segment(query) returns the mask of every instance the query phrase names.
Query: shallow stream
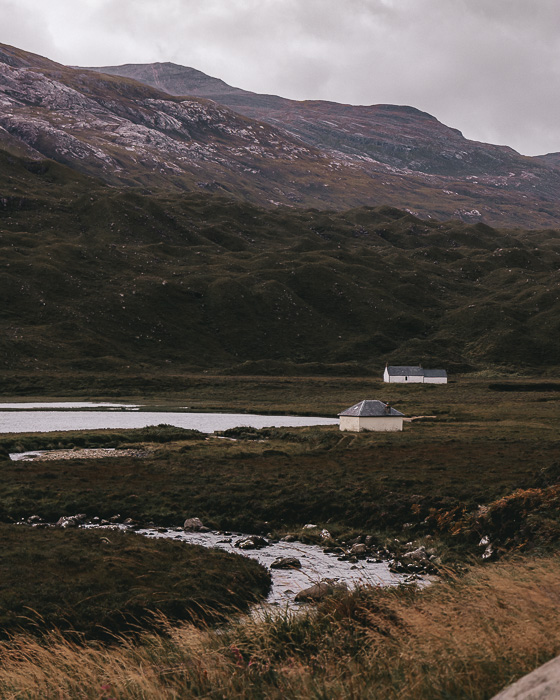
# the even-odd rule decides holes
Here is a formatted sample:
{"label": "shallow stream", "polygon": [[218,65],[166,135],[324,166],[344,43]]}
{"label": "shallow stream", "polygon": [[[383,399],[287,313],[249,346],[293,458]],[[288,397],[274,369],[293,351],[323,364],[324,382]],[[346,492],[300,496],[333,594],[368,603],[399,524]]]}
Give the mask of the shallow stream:
{"label": "shallow stream", "polygon": [[[258,550],[243,550],[235,547],[235,543],[241,539],[245,539],[248,535],[237,534],[186,532],[179,528],[173,528],[161,533],[156,529],[143,529],[136,531],[140,534],[155,539],[164,538],[187,542],[247,556],[255,559],[271,571],[273,586],[266,603],[278,606],[294,606],[295,595],[300,591],[324,579],[332,579],[345,584],[351,589],[355,584],[384,586],[397,585],[405,580],[406,575],[389,572],[388,562],[376,562],[365,560],[354,563],[347,561],[339,561],[336,554],[326,554],[320,546],[304,544],[300,542],[288,542],[280,541]],[[296,557],[302,564],[301,569],[270,569],[270,565],[279,557]]]}

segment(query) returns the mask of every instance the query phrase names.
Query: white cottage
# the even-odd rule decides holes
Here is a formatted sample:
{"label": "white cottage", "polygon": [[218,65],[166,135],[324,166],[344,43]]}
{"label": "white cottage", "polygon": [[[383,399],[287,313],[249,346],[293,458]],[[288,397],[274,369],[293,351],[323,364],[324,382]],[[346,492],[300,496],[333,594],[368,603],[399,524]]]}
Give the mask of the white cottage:
{"label": "white cottage", "polygon": [[339,414],[341,431],[352,431],[356,432],[367,431],[402,431],[404,415],[395,409],[379,400],[363,400]]}
{"label": "white cottage", "polygon": [[447,384],[447,374],[445,370],[439,369],[430,370],[424,369],[420,366],[386,366],[383,377],[384,381],[390,383],[416,383]]}

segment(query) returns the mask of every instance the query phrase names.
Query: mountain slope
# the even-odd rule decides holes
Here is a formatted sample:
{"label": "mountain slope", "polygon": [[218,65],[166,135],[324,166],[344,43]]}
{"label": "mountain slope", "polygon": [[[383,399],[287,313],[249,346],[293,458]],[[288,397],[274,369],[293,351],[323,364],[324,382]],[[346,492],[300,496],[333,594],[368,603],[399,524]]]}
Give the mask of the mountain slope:
{"label": "mountain slope", "polygon": [[[232,87],[199,71],[170,63],[149,64],[131,64],[92,69],[110,74],[129,77],[175,95],[195,95],[213,100],[239,113],[284,129],[309,145],[335,156],[346,158],[357,164],[372,177],[381,173],[400,176],[400,183],[384,183],[388,202],[440,216],[454,215],[466,220],[481,219],[500,224],[532,225],[518,209],[532,207],[532,219],[542,222],[548,217],[556,218],[559,195],[558,159],[554,154],[534,158],[522,156],[511,148],[466,140],[458,130],[447,127],[432,116],[411,107],[392,105],[357,106],[321,101],[294,101],[271,95],[262,95]],[[422,196],[432,202],[424,210],[417,200]],[[512,204],[518,208],[514,214],[509,208]]]}
{"label": "mountain slope", "polygon": [[203,97],[227,106],[238,113],[284,128],[297,135],[310,145],[322,148],[337,149],[345,153],[374,158],[385,164],[420,172],[444,175],[507,175],[513,166],[534,168],[533,159],[521,156],[511,148],[466,140],[459,131],[445,126],[434,117],[412,107],[393,105],[356,106],[325,101],[295,101],[272,95],[263,95],[228,86],[224,81],[206,75],[200,71],[170,63],[149,64],[129,64],[91,69],[103,73],[129,77],[173,95],[189,95]]}
{"label": "mountain slope", "polygon": [[[309,204],[321,205],[327,201],[323,183],[332,176],[332,163],[318,151],[267,125],[252,121],[212,102],[198,98],[180,99],[130,80],[99,75],[88,70],[75,70],[5,46],[0,48],[0,144],[11,150],[54,159],[84,173],[98,176],[112,184],[181,190],[202,189],[220,190],[238,197],[263,202],[303,198]],[[352,193],[354,176],[350,172],[341,188]]]}
{"label": "mountain slope", "polygon": [[[179,97],[131,79],[73,68],[0,44],[0,147],[20,156],[53,159],[80,172],[102,178],[108,184],[154,191],[212,191],[261,205],[345,209],[350,207],[388,205],[404,208],[424,218],[459,218],[469,222],[483,221],[498,225],[540,228],[556,226],[560,216],[560,171],[537,159],[525,159],[509,149],[471,143],[430,116],[409,108],[389,106],[355,107],[325,103],[298,103],[268,96],[249,97],[242,91],[233,91],[235,99],[248,101],[254,113],[265,121],[257,121],[203,97]],[[211,93],[232,93],[230,88],[214,80]],[[194,81],[202,92],[204,80],[198,74]],[[156,78],[160,85],[165,84],[163,68]]]}
{"label": "mountain slope", "polygon": [[501,231],[482,225],[426,222],[392,208],[360,208],[343,213],[263,208],[207,194],[144,194],[128,189],[120,190],[56,164],[28,160],[0,152],[1,189],[11,195],[0,200],[0,366],[7,371],[199,371],[204,369],[253,373],[378,371],[386,363],[421,362],[454,370],[492,366],[542,368],[557,365],[560,328],[560,234],[555,231],[531,232]]}

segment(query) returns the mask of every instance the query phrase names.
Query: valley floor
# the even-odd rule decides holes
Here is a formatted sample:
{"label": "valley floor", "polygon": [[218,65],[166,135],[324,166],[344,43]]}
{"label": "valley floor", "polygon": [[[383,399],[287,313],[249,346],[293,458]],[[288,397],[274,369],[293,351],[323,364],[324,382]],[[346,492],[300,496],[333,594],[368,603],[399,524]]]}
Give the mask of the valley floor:
{"label": "valley floor", "polygon": [[[553,378],[515,378],[457,377],[447,386],[394,386],[369,378],[189,377],[178,378],[175,390],[122,392],[117,398],[210,410],[333,415],[364,398],[386,400],[408,416],[433,416],[406,424],[402,434],[341,434],[336,426],[305,428],[232,429],[226,441],[175,428],[0,436],[0,452],[34,449],[149,447],[149,456],[20,463],[1,461],[0,520],[9,523],[34,514],[50,521],[77,513],[108,518],[117,513],[143,523],[179,526],[186,517],[198,517],[211,527],[279,536],[288,533],[313,541],[314,534],[302,528],[308,522],[328,529],[337,543],[368,535],[381,547],[388,547],[398,557],[416,547],[434,548],[442,581],[424,590],[363,589],[328,600],[306,614],[230,622],[220,629],[170,623],[165,633],[144,632],[140,641],[125,636],[115,645],[89,641],[84,646],[54,633],[48,639],[17,634],[1,646],[0,694],[7,697],[162,698],[183,697],[394,698],[489,698],[502,687],[560,652],[559,622],[560,452],[557,428],[560,417],[560,383]],[[112,394],[64,391],[65,397],[116,398]]]}

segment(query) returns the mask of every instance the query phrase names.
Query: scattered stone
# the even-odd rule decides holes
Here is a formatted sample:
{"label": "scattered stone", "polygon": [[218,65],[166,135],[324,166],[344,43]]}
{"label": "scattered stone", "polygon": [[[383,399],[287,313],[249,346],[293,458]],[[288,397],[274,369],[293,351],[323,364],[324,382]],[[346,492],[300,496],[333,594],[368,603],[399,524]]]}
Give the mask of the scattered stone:
{"label": "scattered stone", "polygon": [[37,523],[42,521],[42,518],[38,515],[31,515],[27,520],[28,523],[30,524]]}
{"label": "scattered stone", "polygon": [[260,549],[264,547],[268,546],[269,543],[262,537],[254,535],[247,538],[241,539],[236,542],[234,546],[241,549],[245,550],[254,549]]}
{"label": "scattered stone", "polygon": [[123,524],[126,525],[134,525],[137,523],[131,518],[129,517],[124,520],[123,519]]}
{"label": "scattered stone", "polygon": [[121,517],[120,513],[115,515],[109,518],[109,521],[112,523],[116,523],[120,521]]}
{"label": "scattered stone", "polygon": [[293,569],[295,568],[300,569],[302,566],[301,561],[295,557],[278,557],[270,566],[270,568],[275,569]]}
{"label": "scattered stone", "polygon": [[481,538],[481,539],[478,546],[483,546],[485,547],[489,545],[490,543],[489,537],[486,535]]}
{"label": "scattered stone", "polygon": [[350,550],[350,554],[353,555],[358,555],[358,556],[367,554],[368,549],[366,545],[362,543],[355,543]]}
{"label": "scattered stone", "polygon": [[53,450],[42,451],[25,457],[20,461],[53,461],[77,459],[95,459],[111,457],[131,457],[144,458],[149,456],[149,451],[145,450],[128,448],[124,449],[100,448],[71,448],[73,449]]}
{"label": "scattered stone", "polygon": [[319,527],[315,524],[305,524],[303,527],[303,529],[316,529]]}
{"label": "scattered stone", "polygon": [[365,538],[365,545],[369,547],[370,547],[375,544],[375,537],[371,535],[367,535]]}
{"label": "scattered stone", "polygon": [[428,556],[425,548],[426,547],[422,546],[414,550],[403,554],[401,558],[409,560],[422,562],[427,560]]}
{"label": "scattered stone", "polygon": [[76,527],[81,524],[87,518],[86,514],[77,514],[73,516],[62,516],[56,523],[56,527],[67,528]]}
{"label": "scattered stone", "polygon": [[322,531],[321,529],[320,535],[321,539],[330,539],[331,537],[331,535],[329,531],[325,529],[323,529]]}
{"label": "scattered stone", "polygon": [[297,541],[297,537],[296,536],[292,534],[289,534],[282,538],[281,537],[281,541],[290,543],[293,542]]}
{"label": "scattered stone", "polygon": [[482,555],[482,559],[484,560],[488,560],[490,559],[494,556],[495,552],[491,543],[489,543]]}
{"label": "scattered stone", "polygon": [[344,584],[330,579],[326,579],[301,591],[295,596],[295,602],[303,602],[318,601],[338,591],[346,591],[348,587]]}

